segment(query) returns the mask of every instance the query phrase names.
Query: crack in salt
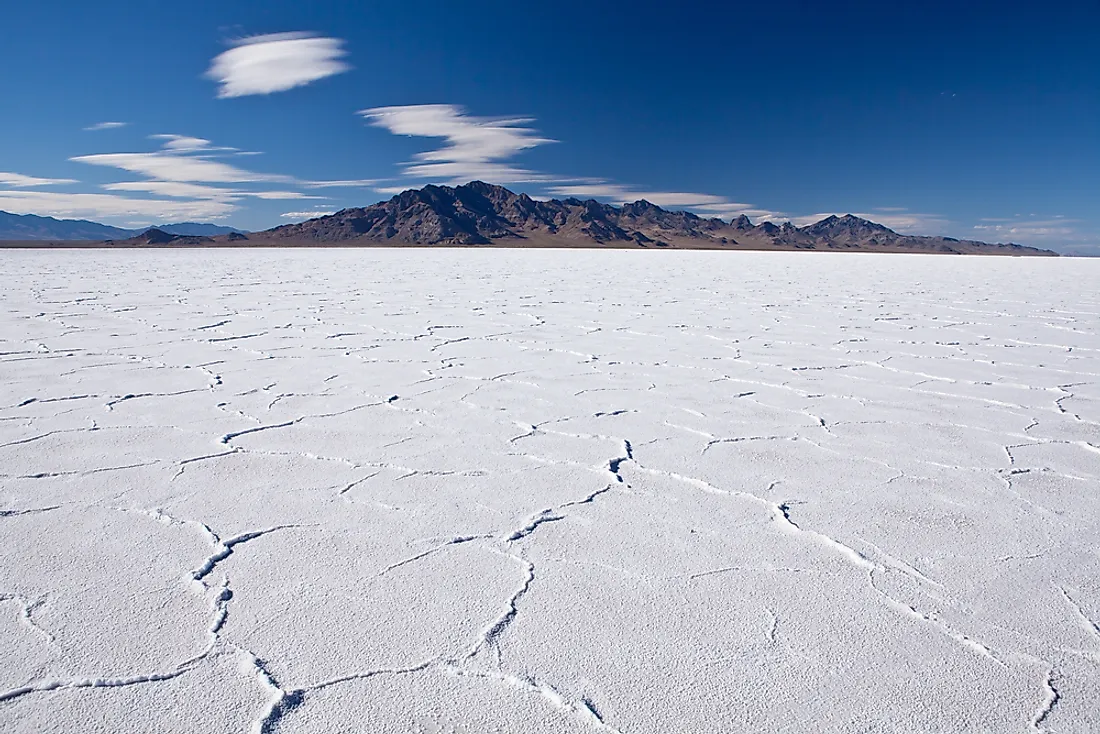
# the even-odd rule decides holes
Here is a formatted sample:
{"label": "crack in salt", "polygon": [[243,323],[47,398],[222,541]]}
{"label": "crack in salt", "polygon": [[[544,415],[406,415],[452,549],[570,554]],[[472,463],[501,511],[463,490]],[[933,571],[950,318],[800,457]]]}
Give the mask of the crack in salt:
{"label": "crack in salt", "polygon": [[1056,678],[1055,670],[1051,668],[1047,673],[1043,682],[1044,692],[1044,699],[1034,713],[1029,723],[1032,732],[1047,732],[1043,725],[1061,699],[1061,695],[1055,684]]}

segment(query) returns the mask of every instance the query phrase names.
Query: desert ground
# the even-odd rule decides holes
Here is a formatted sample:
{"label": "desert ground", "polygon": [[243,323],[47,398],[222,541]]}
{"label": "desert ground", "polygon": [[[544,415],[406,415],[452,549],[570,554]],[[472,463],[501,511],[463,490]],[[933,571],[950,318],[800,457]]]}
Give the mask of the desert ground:
{"label": "desert ground", "polygon": [[243,732],[479,734],[485,732],[1097,732],[1100,721],[1100,260],[858,254],[393,248],[362,250],[15,250],[0,253],[0,726],[4,732]]}

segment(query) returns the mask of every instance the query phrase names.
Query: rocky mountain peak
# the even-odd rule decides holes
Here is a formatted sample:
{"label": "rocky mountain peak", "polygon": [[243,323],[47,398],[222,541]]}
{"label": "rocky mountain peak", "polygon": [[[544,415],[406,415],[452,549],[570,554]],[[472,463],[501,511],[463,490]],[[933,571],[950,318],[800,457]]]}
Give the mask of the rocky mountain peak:
{"label": "rocky mountain peak", "polygon": [[849,234],[876,233],[883,233],[896,234],[884,226],[851,214],[847,214],[842,216],[832,215],[804,228],[803,231],[813,234],[819,234],[828,235],[842,232]]}
{"label": "rocky mountain peak", "polygon": [[657,211],[664,211],[659,207],[643,198],[632,203],[627,203],[623,204],[622,209],[623,213],[628,213],[636,215],[640,215]]}
{"label": "rocky mountain peak", "polygon": [[177,236],[167,233],[160,229],[154,227],[147,230],[136,238],[141,240],[148,244],[166,244],[177,239]]}

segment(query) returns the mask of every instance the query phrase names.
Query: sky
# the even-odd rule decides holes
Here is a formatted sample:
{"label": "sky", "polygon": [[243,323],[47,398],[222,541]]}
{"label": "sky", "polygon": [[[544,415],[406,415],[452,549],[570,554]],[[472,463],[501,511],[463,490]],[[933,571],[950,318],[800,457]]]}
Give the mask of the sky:
{"label": "sky", "polygon": [[200,220],[256,230],[377,201],[404,189],[482,179],[539,197],[595,198],[613,203],[642,199],[707,215],[810,223],[830,214],[855,213],[904,232],[1037,245],[1069,252],[1100,252],[1100,4],[1096,0],[1050,4],[911,2],[588,2],[522,3],[480,0],[404,3],[261,0],[179,2],[42,0],[6,4],[0,35],[0,210],[131,225]]}

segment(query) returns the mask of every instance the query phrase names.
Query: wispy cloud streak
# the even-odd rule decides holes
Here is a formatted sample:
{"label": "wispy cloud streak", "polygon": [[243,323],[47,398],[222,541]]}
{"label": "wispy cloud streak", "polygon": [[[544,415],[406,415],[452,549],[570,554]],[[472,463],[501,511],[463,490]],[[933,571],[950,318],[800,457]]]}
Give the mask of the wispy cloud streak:
{"label": "wispy cloud streak", "polygon": [[8,186],[16,188],[29,188],[45,186],[74,184],[79,182],[73,179],[55,179],[34,177],[16,173],[4,172],[0,172],[0,186]]}
{"label": "wispy cloud streak", "polygon": [[83,128],[86,131],[100,131],[123,128],[129,124],[125,122],[110,121],[102,122]]}
{"label": "wispy cloud streak", "polygon": [[455,183],[463,183],[476,179],[505,183],[544,181],[552,178],[544,174],[503,163],[522,151],[556,141],[542,136],[534,129],[524,126],[534,120],[524,117],[479,117],[468,115],[463,107],[446,104],[381,107],[362,110],[358,113],[373,126],[385,129],[396,135],[439,138],[446,142],[441,148],[416,154],[413,161],[402,165],[405,176]]}

